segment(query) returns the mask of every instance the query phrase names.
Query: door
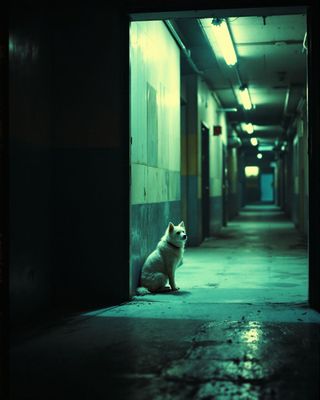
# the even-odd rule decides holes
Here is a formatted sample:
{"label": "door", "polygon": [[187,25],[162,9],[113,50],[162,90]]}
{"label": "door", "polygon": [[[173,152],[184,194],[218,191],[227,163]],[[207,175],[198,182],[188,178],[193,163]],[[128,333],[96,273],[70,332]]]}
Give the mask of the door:
{"label": "door", "polygon": [[260,179],[260,185],[261,201],[264,202],[274,202],[274,196],[273,183],[274,179],[272,173],[262,173]]}

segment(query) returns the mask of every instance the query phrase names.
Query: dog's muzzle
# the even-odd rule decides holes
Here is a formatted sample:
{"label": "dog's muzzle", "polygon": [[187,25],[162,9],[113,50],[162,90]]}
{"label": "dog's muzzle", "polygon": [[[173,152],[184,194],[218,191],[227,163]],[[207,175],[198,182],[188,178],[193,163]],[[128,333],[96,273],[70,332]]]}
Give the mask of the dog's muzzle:
{"label": "dog's muzzle", "polygon": [[187,239],[187,235],[183,235],[182,238],[184,240],[186,240]]}

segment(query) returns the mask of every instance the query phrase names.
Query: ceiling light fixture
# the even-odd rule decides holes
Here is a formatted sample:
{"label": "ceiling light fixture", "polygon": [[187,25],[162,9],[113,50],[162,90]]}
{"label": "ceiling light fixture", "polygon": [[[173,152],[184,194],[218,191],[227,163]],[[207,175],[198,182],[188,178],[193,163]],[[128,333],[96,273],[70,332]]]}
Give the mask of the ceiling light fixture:
{"label": "ceiling light fixture", "polygon": [[259,167],[257,166],[246,166],[245,169],[245,176],[248,177],[257,177],[259,174]]}
{"label": "ceiling light fixture", "polygon": [[245,110],[251,110],[253,106],[251,101],[247,85],[242,85],[239,89],[240,101],[243,106]]}
{"label": "ceiling light fixture", "polygon": [[257,146],[258,145],[258,141],[257,138],[251,138],[250,141],[253,146]]}
{"label": "ceiling light fixture", "polygon": [[260,153],[258,153],[257,156],[258,159],[262,159],[263,157],[264,156]]}
{"label": "ceiling light fixture", "polygon": [[242,123],[241,126],[242,130],[248,133],[248,134],[252,134],[254,132],[254,128],[252,123]]}
{"label": "ceiling light fixture", "polygon": [[215,47],[218,46],[228,66],[234,66],[237,62],[237,58],[232,39],[231,37],[226,19],[216,18],[211,19],[201,19],[200,22],[203,29],[215,54]]}
{"label": "ceiling light fixture", "polygon": [[231,108],[218,108],[217,111],[220,112],[237,112],[238,110],[237,108],[233,107]]}
{"label": "ceiling light fixture", "polygon": [[213,18],[211,27],[214,34],[219,47],[223,55],[227,65],[232,66],[237,63],[237,58],[227,23],[225,19]]}
{"label": "ceiling light fixture", "polygon": [[273,145],[261,145],[258,147],[258,151],[261,152],[269,151],[273,151],[274,147]]}

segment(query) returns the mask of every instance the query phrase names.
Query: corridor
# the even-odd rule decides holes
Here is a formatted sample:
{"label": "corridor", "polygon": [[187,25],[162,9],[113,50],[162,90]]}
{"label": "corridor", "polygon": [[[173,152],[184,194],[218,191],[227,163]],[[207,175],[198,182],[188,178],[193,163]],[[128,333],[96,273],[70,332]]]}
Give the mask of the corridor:
{"label": "corridor", "polygon": [[199,247],[187,247],[184,264],[177,272],[177,282],[181,290],[175,293],[139,296],[121,305],[75,315],[39,326],[22,335],[13,336],[11,367],[12,399],[137,399],[141,400],[194,399],[319,399],[318,379],[320,371],[319,325],[320,315],[307,306],[307,251],[305,242],[280,210],[274,206],[246,206],[240,215],[216,236],[207,240]]}
{"label": "corridor", "polygon": [[[300,5],[283,6],[274,1],[236,7],[234,2],[174,2],[130,0],[111,5],[106,2],[78,2],[76,7],[59,6],[59,1],[45,8],[35,2],[15,0],[10,8],[0,49],[1,80],[6,83],[0,95],[0,127],[3,165],[0,183],[5,194],[0,235],[0,290],[6,303],[0,310],[0,328],[5,353],[0,366],[0,398],[15,400],[197,400],[280,399],[312,400],[320,398],[320,319],[319,172],[320,168],[319,69],[319,8],[304,1]],[[188,239],[182,267],[177,270],[176,282],[180,291],[136,296],[143,264],[164,233],[169,221],[185,223]],[[12,390],[6,397],[1,382]]]}
{"label": "corridor", "polygon": [[197,302],[209,297],[212,302],[264,303],[303,302],[307,301],[307,270],[308,266],[307,255],[307,244],[303,237],[297,233],[292,222],[287,219],[279,207],[272,205],[245,206],[239,217],[229,222],[227,227],[214,237],[206,240],[201,247],[190,249],[186,252],[185,267],[181,272],[181,287],[190,289]]}

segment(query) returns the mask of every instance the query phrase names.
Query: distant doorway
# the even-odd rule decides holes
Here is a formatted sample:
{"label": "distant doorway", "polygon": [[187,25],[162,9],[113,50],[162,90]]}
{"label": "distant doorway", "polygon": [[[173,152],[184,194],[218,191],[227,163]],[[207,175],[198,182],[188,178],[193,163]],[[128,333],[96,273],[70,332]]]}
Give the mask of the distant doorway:
{"label": "distant doorway", "polygon": [[260,179],[260,185],[261,201],[264,202],[269,202],[273,203],[274,201],[274,177],[272,173],[262,173]]}

